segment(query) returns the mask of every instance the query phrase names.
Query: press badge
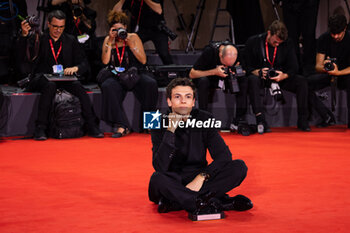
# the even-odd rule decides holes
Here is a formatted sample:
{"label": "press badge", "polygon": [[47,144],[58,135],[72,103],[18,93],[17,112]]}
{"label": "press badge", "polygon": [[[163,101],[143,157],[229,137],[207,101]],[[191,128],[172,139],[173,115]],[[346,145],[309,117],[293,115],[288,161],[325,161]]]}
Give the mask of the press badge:
{"label": "press badge", "polygon": [[88,34],[84,34],[82,35],[78,35],[77,38],[79,42],[79,43],[83,44],[89,39],[89,35]]}
{"label": "press badge", "polygon": [[53,67],[53,73],[56,74],[62,74],[63,72],[63,66],[59,64],[60,65],[55,65],[51,66]]}
{"label": "press badge", "polygon": [[115,67],[115,71],[119,73],[126,71],[125,70],[125,68],[123,67]]}

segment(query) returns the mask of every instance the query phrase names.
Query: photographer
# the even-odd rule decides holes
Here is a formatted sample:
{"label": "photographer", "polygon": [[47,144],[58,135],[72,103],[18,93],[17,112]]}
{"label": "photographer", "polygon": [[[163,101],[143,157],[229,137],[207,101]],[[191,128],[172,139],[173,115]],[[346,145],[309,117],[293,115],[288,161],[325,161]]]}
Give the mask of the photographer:
{"label": "photographer", "polygon": [[[127,92],[132,91],[140,102],[142,106],[142,111],[153,111],[156,107],[158,96],[158,90],[156,80],[144,73],[139,71],[146,62],[146,55],[141,41],[137,34],[126,32],[128,21],[127,16],[121,12],[110,11],[108,15],[108,23],[110,27],[109,34],[104,40],[102,52],[102,63],[109,66],[99,72],[97,79],[102,91],[102,119],[113,127],[113,138],[118,138],[128,134],[130,128],[122,104]],[[125,75],[127,79],[122,79]]]}
{"label": "photographer", "polygon": [[91,69],[87,75],[87,81],[94,81],[97,74],[101,68],[101,65],[99,59],[100,54],[97,53],[97,40],[95,35],[96,25],[96,12],[87,6],[91,1],[89,0],[52,0],[49,6],[51,10],[60,10],[65,13],[67,18],[66,23],[65,32],[70,34],[76,37],[80,45],[84,50],[90,65],[88,69]]}
{"label": "photographer", "polygon": [[20,21],[18,15],[27,16],[27,5],[25,0],[12,0],[8,1],[0,0],[0,84],[4,84],[9,82],[17,81],[12,77],[16,77],[13,75],[14,65],[14,46],[18,31],[20,27]]}
{"label": "photographer", "polygon": [[[329,30],[320,36],[317,45],[316,64],[315,69],[319,73],[308,77],[309,86],[314,90],[319,90],[328,86],[332,83],[336,83],[339,89],[346,89],[347,97],[348,119],[348,128],[350,128],[350,54],[350,35],[348,30],[347,32],[347,21],[345,16],[336,14],[330,17],[328,21],[328,26]],[[326,127],[335,123],[335,119],[333,115],[319,99],[314,105],[328,114],[323,117],[323,121],[317,126]]]}
{"label": "photographer", "polygon": [[113,10],[119,12],[123,10],[128,10],[131,14],[131,21],[130,26],[132,32],[136,32],[141,39],[143,43],[144,43],[150,40],[152,41],[155,47],[156,51],[159,55],[164,65],[173,64],[173,61],[168,48],[168,38],[169,36],[172,40],[176,38],[176,34],[170,31],[165,25],[165,21],[163,12],[163,0],[119,0],[119,2],[114,6]]}
{"label": "photographer", "polygon": [[[268,81],[269,87],[274,87],[276,92],[279,93],[277,83],[281,89],[290,91],[296,93],[298,112],[298,120],[297,127],[303,131],[310,131],[307,118],[308,118],[308,88],[306,79],[296,74],[298,70],[298,65],[295,52],[292,41],[288,37],[288,33],[285,26],[282,22],[275,20],[269,27],[267,33],[254,36],[247,40],[245,54],[246,69],[248,74],[250,100],[256,119],[259,133],[269,132],[271,131],[265,119],[263,111],[262,100],[260,95],[260,91],[264,86],[264,82]],[[271,86],[272,82],[275,85]]]}
{"label": "photographer", "polygon": [[[250,134],[248,127],[245,120],[245,116],[247,109],[247,89],[248,81],[244,75],[246,74],[236,75],[235,65],[239,64],[237,57],[238,57],[238,50],[230,41],[222,41],[224,42],[213,43],[205,47],[201,55],[195,63],[190,72],[189,76],[194,82],[197,88],[198,94],[198,102],[200,110],[208,110],[209,94],[219,87],[223,87],[231,93],[235,93],[237,98],[236,111],[236,116],[232,124],[236,126],[239,125],[239,132],[246,136]],[[233,81],[236,87],[234,91],[230,90],[231,84],[227,81]],[[240,76],[242,77],[235,77]]]}
{"label": "photographer", "polygon": [[[38,55],[35,61],[35,66],[32,73],[34,74],[30,79],[27,90],[32,91],[36,91],[41,93],[39,102],[38,113],[34,135],[34,139],[39,140],[46,140],[49,120],[49,115],[56,92],[56,88],[62,88],[79,98],[81,104],[83,117],[86,122],[89,136],[101,138],[103,134],[99,129],[96,123],[96,117],[89,98],[84,88],[79,81],[69,81],[49,82],[42,74],[47,74],[58,73],[57,70],[62,70],[65,75],[71,75],[75,74],[79,76],[86,74],[88,64],[82,50],[74,37],[63,32],[65,25],[66,15],[61,11],[57,10],[49,13],[47,22],[48,32],[44,33],[40,38],[40,46]],[[28,35],[31,28],[28,22],[25,20],[21,22],[22,34],[19,40],[18,46],[26,45],[28,39]],[[26,47],[21,47],[16,51],[20,51],[24,57],[26,52]]]}

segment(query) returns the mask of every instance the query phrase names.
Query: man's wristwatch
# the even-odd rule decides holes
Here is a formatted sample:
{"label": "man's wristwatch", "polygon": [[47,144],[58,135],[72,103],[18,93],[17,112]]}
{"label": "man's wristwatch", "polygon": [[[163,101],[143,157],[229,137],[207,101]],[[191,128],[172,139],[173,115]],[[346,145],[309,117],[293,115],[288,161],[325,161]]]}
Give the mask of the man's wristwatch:
{"label": "man's wristwatch", "polygon": [[210,177],[210,175],[204,172],[201,172],[200,174],[204,179],[204,181],[207,181]]}

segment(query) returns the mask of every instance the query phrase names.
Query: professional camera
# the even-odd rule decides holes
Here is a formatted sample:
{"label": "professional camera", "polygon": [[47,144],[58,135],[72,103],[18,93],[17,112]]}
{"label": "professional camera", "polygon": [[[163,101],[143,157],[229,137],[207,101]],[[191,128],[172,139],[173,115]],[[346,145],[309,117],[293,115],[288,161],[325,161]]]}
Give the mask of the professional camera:
{"label": "professional camera", "polygon": [[231,73],[231,69],[228,67],[224,67],[223,69],[225,74],[229,75],[225,78],[224,79],[224,83],[225,87],[224,92],[227,93],[232,93],[230,94],[238,93],[240,91],[237,79],[238,78]]}
{"label": "professional camera", "polygon": [[33,15],[32,16],[28,16],[26,19],[26,20],[29,24],[31,28],[39,28],[40,24],[40,20],[37,16]]}
{"label": "professional camera", "polygon": [[334,65],[336,62],[336,58],[328,58],[330,59],[326,59],[330,61],[324,64],[324,69],[327,71],[331,71],[335,69],[335,65]]}
{"label": "professional camera", "polygon": [[240,77],[241,77],[245,76],[245,72],[242,67],[243,66],[237,65],[233,68],[234,73],[235,71],[235,76]]}
{"label": "professional camera", "polygon": [[123,28],[117,28],[119,29],[114,29],[111,31],[116,31],[117,33],[117,37],[123,40],[124,40],[126,39],[128,34],[126,30]]}
{"label": "professional camera", "polygon": [[267,72],[267,74],[265,78],[268,79],[275,77],[279,75],[273,68],[270,68]]}
{"label": "professional camera", "polygon": [[[274,68],[270,68],[267,72],[266,77],[265,75],[266,81],[266,86],[269,87],[270,92],[271,96],[276,97],[274,98],[278,101],[282,101],[283,99],[283,95],[281,90],[277,82],[276,82],[270,79],[279,75]],[[262,71],[260,71],[260,76],[262,76]]]}
{"label": "professional camera", "polygon": [[177,38],[177,34],[170,30],[166,25],[165,21],[161,21],[159,25],[158,26],[159,31],[164,32],[171,40],[175,40]]}
{"label": "professional camera", "polygon": [[75,5],[72,5],[72,11],[74,16],[78,18],[79,17],[83,14],[83,10],[81,6],[77,4],[73,4]]}

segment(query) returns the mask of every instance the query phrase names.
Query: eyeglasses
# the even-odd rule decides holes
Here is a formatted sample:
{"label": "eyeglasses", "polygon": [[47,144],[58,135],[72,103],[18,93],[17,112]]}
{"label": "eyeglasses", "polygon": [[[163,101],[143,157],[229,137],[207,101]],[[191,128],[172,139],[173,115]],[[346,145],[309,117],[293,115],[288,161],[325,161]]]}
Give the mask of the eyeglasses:
{"label": "eyeglasses", "polygon": [[50,25],[54,28],[52,29],[57,29],[55,30],[60,29],[64,29],[65,27],[65,25],[62,26],[54,25],[50,23]]}

